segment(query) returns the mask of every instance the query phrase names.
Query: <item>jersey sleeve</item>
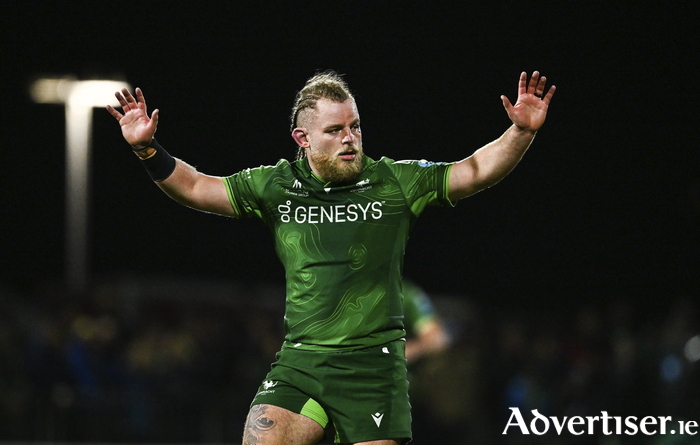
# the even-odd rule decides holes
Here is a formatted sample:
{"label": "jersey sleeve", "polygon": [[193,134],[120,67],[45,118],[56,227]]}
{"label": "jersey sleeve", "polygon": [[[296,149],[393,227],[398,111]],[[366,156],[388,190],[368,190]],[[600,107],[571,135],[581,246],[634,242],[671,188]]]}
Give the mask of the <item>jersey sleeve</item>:
{"label": "jersey sleeve", "polygon": [[263,197],[267,184],[271,181],[278,166],[261,166],[259,167],[246,169],[227,177],[223,178],[229,199],[235,212],[238,217],[257,217],[263,219],[265,218],[264,211],[265,205]]}
{"label": "jersey sleeve", "polygon": [[438,205],[454,207],[455,203],[449,200],[449,173],[452,167],[453,163],[431,162],[424,160],[408,160],[396,161],[385,159],[397,179],[404,195],[414,215],[420,215],[427,206]]}

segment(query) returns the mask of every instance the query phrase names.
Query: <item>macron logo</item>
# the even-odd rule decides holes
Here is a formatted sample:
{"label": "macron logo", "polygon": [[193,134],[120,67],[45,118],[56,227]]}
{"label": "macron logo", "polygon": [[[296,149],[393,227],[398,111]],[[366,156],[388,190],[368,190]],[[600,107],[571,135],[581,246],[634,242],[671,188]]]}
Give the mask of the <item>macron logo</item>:
{"label": "macron logo", "polygon": [[302,186],[299,180],[295,179],[292,186],[294,188],[302,188]]}
{"label": "macron logo", "polygon": [[378,428],[379,427],[380,427],[384,414],[376,413],[375,414],[371,414],[372,417]]}

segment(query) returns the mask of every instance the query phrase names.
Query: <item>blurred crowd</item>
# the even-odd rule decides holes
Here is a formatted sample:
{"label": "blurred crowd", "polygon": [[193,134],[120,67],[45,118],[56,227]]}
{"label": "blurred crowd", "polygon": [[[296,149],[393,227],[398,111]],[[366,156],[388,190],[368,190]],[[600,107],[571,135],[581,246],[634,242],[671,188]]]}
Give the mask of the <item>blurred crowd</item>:
{"label": "blurred crowd", "polygon": [[[228,283],[196,283],[166,278],[147,282],[123,277],[95,287],[86,295],[74,296],[47,285],[29,295],[0,289],[0,441],[187,443],[239,443],[248,405],[283,340],[283,289],[272,286],[239,286]],[[698,444],[697,436],[606,436],[601,434],[576,436],[524,436],[512,428],[502,435],[513,406],[525,413],[535,409],[546,416],[600,415],[603,410],[614,416],[668,416],[700,422],[700,322],[696,300],[682,296],[663,296],[668,301],[662,314],[636,311],[634,301],[613,297],[588,302],[584,297],[574,311],[530,310],[491,306],[470,295],[433,295],[434,306],[453,340],[449,349],[412,363],[409,369],[414,416],[414,444],[597,444]]]}

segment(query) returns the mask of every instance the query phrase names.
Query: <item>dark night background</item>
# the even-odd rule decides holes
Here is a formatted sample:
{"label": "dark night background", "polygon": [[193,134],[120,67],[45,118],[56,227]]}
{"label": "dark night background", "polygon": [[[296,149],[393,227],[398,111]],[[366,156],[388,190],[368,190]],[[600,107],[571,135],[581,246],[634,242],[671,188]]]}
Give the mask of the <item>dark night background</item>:
{"label": "dark night background", "polygon": [[[334,69],[345,74],[361,109],[366,151],[372,156],[456,161],[498,136],[509,124],[498,97],[504,93],[514,100],[519,72],[541,70],[558,89],[546,123],[523,162],[498,186],[461,202],[455,210],[432,210],[421,218],[409,244],[405,271],[434,290],[465,292],[509,304],[563,303],[577,295],[616,292],[653,305],[670,293],[692,293],[698,291],[700,187],[696,105],[699,89],[693,62],[697,57],[697,9],[692,2],[647,6],[592,2],[486,2],[460,6],[438,2],[287,2],[222,6],[147,2],[95,6],[91,1],[57,5],[30,1],[9,5],[2,29],[3,72],[2,143],[2,284],[22,288],[62,277],[64,218],[64,107],[32,103],[27,87],[35,76],[72,74],[81,78],[121,78],[144,90],[151,109],[161,109],[158,138],[170,151],[208,173],[222,175],[294,155],[287,119],[295,91],[317,70]],[[93,275],[133,271],[246,280],[283,280],[267,231],[258,221],[234,221],[184,210],[151,186],[122,139],[117,125],[103,109],[94,109],[89,266]]]}
{"label": "dark night background", "polygon": [[[524,309],[566,311],[615,297],[626,301],[644,315],[665,314],[669,301],[678,297],[697,298],[700,281],[700,146],[698,142],[700,83],[697,72],[699,7],[696,2],[522,2],[499,0],[488,2],[139,2],[16,2],[4,8],[0,37],[2,65],[0,228],[0,287],[30,294],[44,283],[61,282],[64,272],[64,106],[33,103],[27,88],[36,76],[73,74],[80,79],[119,78],[143,89],[150,109],[161,109],[158,139],[172,153],[209,174],[224,175],[295,155],[287,121],[295,93],[314,72],[331,68],[346,75],[362,115],[364,146],[369,156],[454,162],[499,136],[510,124],[499,98],[502,93],[515,100],[519,72],[540,70],[557,89],[547,120],[522,163],[499,185],[460,202],[455,209],[429,209],[419,220],[406,255],[405,272],[432,292],[467,295],[481,306],[497,310]],[[153,186],[124,141],[115,120],[102,109],[94,109],[90,213],[90,273],[93,278],[129,274],[281,284],[284,278],[267,229],[257,220],[236,221],[184,209]]]}

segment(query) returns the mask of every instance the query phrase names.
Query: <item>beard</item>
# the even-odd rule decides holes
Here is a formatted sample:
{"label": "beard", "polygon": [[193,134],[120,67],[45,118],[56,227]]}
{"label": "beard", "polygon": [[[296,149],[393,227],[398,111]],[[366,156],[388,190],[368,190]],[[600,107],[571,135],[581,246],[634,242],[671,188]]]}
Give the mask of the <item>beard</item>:
{"label": "beard", "polygon": [[334,184],[343,185],[353,182],[358,177],[362,170],[362,165],[363,153],[361,149],[354,148],[355,158],[351,161],[345,161],[338,156],[342,153],[348,153],[347,149],[332,155],[321,153],[313,155],[312,160],[322,179]]}

